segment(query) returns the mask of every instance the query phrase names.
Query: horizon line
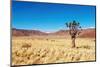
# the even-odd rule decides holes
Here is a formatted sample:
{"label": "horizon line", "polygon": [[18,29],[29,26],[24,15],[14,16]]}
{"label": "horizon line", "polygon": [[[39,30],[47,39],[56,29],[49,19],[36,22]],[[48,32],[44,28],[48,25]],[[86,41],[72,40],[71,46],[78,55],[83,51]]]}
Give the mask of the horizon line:
{"label": "horizon line", "polygon": [[[17,28],[11,28],[13,29],[26,30],[34,30],[47,33],[51,33],[59,31],[64,30],[68,31],[70,29],[66,28],[68,29],[61,29],[53,31],[45,31],[37,29],[29,29]],[[86,28],[81,28],[85,30],[86,29],[95,29],[95,27],[90,27]]]}

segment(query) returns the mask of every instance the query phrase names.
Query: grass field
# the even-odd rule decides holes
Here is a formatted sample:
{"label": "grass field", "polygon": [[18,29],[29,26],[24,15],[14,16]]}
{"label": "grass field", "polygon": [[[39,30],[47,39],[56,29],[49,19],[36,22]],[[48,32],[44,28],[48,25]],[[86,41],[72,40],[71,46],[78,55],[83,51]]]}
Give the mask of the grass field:
{"label": "grass field", "polygon": [[95,39],[93,38],[77,38],[76,41],[76,48],[71,48],[71,41],[70,37],[66,37],[54,36],[21,36],[17,37],[13,37],[12,40],[12,64],[15,65],[20,65],[35,64],[40,64],[55,63],[70,62],[88,61],[95,61]]}

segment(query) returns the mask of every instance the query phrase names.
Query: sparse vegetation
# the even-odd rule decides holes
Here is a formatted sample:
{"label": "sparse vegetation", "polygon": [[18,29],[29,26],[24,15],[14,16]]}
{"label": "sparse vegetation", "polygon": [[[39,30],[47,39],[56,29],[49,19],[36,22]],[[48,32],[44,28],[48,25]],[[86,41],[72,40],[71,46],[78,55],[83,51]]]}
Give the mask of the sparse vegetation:
{"label": "sparse vegetation", "polygon": [[59,36],[55,37],[57,36],[40,36],[36,37],[32,36],[31,37],[27,36],[20,36],[18,37],[13,37],[12,40],[12,64],[15,65],[21,65],[34,64],[38,64],[53,63],[71,62],[89,61],[94,61],[95,59],[95,44],[94,40],[93,42],[94,38],[77,38],[76,41],[76,47],[78,48],[71,48],[71,42],[70,38],[66,38],[66,36],[64,39],[64,36],[61,40],[61,36],[57,37]]}

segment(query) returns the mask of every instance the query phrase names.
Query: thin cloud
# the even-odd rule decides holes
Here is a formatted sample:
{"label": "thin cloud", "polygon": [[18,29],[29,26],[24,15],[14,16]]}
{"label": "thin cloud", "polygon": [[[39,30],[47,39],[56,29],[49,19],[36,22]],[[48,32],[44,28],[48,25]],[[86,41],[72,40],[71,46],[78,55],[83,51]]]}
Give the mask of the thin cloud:
{"label": "thin cloud", "polygon": [[91,29],[96,27],[85,27],[82,29]]}

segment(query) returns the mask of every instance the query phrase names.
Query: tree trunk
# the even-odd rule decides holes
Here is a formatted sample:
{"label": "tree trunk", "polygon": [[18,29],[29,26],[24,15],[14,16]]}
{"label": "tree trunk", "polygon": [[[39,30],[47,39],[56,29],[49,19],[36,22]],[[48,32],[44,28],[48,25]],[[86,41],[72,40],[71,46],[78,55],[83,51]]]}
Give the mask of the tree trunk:
{"label": "tree trunk", "polygon": [[75,38],[72,38],[72,48],[75,48]]}

